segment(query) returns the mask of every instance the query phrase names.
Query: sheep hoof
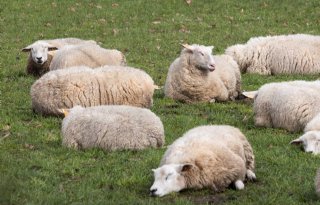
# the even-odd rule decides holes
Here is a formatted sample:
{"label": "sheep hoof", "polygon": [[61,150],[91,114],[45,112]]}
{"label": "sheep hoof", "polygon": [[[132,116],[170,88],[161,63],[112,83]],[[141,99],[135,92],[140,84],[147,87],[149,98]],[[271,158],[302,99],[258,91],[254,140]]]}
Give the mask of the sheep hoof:
{"label": "sheep hoof", "polygon": [[246,176],[248,180],[252,181],[256,180],[256,176],[254,172],[250,170],[247,170],[246,172]]}
{"label": "sheep hoof", "polygon": [[234,183],[237,190],[243,190],[245,186],[243,182],[240,180],[238,180]]}
{"label": "sheep hoof", "polygon": [[215,99],[214,98],[209,101],[211,103],[215,103]]}

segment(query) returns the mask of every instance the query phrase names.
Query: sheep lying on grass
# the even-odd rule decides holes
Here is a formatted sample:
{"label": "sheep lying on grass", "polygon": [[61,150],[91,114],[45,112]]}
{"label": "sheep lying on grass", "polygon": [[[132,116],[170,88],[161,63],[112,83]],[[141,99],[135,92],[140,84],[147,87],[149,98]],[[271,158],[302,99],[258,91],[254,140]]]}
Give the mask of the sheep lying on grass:
{"label": "sheep lying on grass", "polygon": [[256,37],[252,38],[245,44],[240,44],[234,45],[226,49],[225,53],[233,57],[239,65],[241,72],[256,73],[264,75],[273,75],[285,73],[288,74],[313,74],[320,73],[320,36],[307,35],[303,34],[296,34],[294,35],[282,35],[278,36]]}
{"label": "sheep lying on grass", "polygon": [[62,49],[57,51],[54,58],[51,63],[50,70],[64,69],[76,66],[86,66],[91,68],[95,68],[100,67],[106,65],[119,65],[126,66],[126,60],[124,55],[120,51],[116,50],[112,50],[101,48],[100,46],[91,44],[84,44],[86,45],[68,46]]}
{"label": "sheep lying on grass", "polygon": [[168,147],[161,161],[159,168],[153,170],[154,174],[155,180],[150,189],[151,196],[163,196],[172,192],[177,192],[183,189],[192,188],[200,189],[205,187],[210,188],[217,192],[222,191],[231,184],[235,185],[236,189],[240,190],[244,188],[244,181],[246,177],[250,180],[254,180],[256,177],[254,173],[254,165],[255,165],[253,152],[251,146],[239,129],[229,126],[224,125],[216,126],[201,126],[190,130]]}
{"label": "sheep lying on grass", "polygon": [[305,132],[303,135],[296,139],[290,142],[292,143],[289,144],[302,145],[305,152],[310,152],[314,154],[319,154],[320,152],[320,114],[317,114],[311,121],[306,124],[304,131]]}
{"label": "sheep lying on grass", "polygon": [[290,81],[292,82],[272,83],[266,84],[261,87],[255,97],[254,103],[255,123],[258,126],[268,127],[283,128],[291,132],[295,132],[303,130],[308,122],[316,116],[320,111],[320,96],[319,92],[320,88],[320,81],[306,82],[308,81]]}
{"label": "sheep lying on grass", "polygon": [[50,52],[59,49],[63,48],[63,47],[68,45],[87,44],[96,44],[96,42],[92,40],[84,40],[76,38],[60,38],[62,39],[42,40],[37,41],[30,45],[29,45],[21,50],[24,52],[28,52],[30,53],[28,59],[27,67],[26,69],[28,74],[30,74],[36,76],[41,76],[45,73],[49,71],[49,67],[53,57],[54,53]]}
{"label": "sheep lying on grass", "polygon": [[139,150],[149,147],[161,147],[164,143],[164,129],[161,120],[154,113],[147,109],[122,105],[112,105],[108,106],[100,106],[84,108],[79,106],[73,107],[63,120],[62,125],[62,145],[76,149],[101,148],[109,151],[126,149]]}
{"label": "sheep lying on grass", "polygon": [[148,74],[141,70],[129,67],[115,66],[106,66],[95,69],[88,68],[83,66],[66,69],[51,71],[43,76],[34,83],[31,88],[32,107],[35,112],[47,115],[61,115],[60,108],[71,108],[77,105],[85,107],[110,104],[125,105],[131,105],[139,107],[151,107],[153,94],[156,87],[152,79]]}
{"label": "sheep lying on grass", "polygon": [[176,59],[171,65],[169,69],[165,85],[165,95],[170,98],[189,103],[203,101],[205,102],[226,101],[230,99],[234,100],[240,92],[240,72],[237,64],[231,57],[226,55],[214,56],[211,55],[213,46],[208,47],[194,44],[195,45],[183,45],[184,47],[179,58]]}

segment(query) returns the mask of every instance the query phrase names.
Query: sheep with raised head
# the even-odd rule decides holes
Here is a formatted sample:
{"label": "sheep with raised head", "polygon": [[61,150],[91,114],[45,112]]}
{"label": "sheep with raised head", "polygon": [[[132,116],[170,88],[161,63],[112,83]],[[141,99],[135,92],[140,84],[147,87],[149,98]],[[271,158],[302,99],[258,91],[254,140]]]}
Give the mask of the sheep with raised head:
{"label": "sheep with raised head", "polygon": [[77,105],[85,107],[103,105],[130,105],[140,107],[151,107],[153,94],[156,87],[151,77],[145,72],[139,69],[129,67],[115,66],[106,66],[99,68],[93,69],[83,66],[66,69],[51,71],[46,74],[39,79],[32,85],[31,89],[32,107],[35,112],[47,115],[61,115],[60,109],[65,108],[71,108]]}
{"label": "sheep with raised head", "polygon": [[184,47],[179,58],[176,59],[170,66],[167,76],[164,90],[167,97],[180,101],[189,103],[196,102],[209,102],[233,100],[240,94],[240,89],[241,78],[239,69],[237,64],[230,56],[224,55],[220,55],[212,56],[212,50],[213,46],[206,46],[193,44],[195,45],[183,45]]}
{"label": "sheep with raised head", "polygon": [[96,42],[92,40],[84,40],[76,38],[59,38],[61,39],[43,40],[39,40],[29,45],[22,49],[23,52],[29,52],[29,55],[26,69],[27,73],[36,76],[41,76],[47,72],[49,71],[49,67],[51,63],[52,59],[54,55],[54,51],[68,45],[87,44],[96,44]]}
{"label": "sheep with raised head", "polygon": [[234,127],[225,125],[213,125],[211,126],[202,126],[191,129],[169,146],[161,160],[159,168],[153,170],[155,180],[150,189],[150,194],[154,196],[163,196],[172,192],[178,192],[184,189],[194,188],[198,189],[205,188],[211,188],[217,192],[222,191],[230,185],[235,185],[236,189],[240,190],[244,188],[244,181],[246,178],[250,180],[257,179],[254,170],[255,162],[252,148],[246,138],[240,130]]}
{"label": "sheep with raised head", "polygon": [[292,82],[271,83],[263,85],[258,91],[255,96],[254,103],[255,125],[265,127],[283,128],[291,132],[295,132],[303,130],[308,122],[314,118],[320,111],[320,97],[319,93],[320,85],[320,81],[290,81]]}
{"label": "sheep with raised head", "polygon": [[59,69],[63,69],[78,66],[86,66],[91,68],[95,68],[100,67],[106,65],[119,65],[124,66],[126,65],[126,61],[125,57],[122,52],[114,49],[107,49],[103,48],[98,45],[88,44],[84,44],[86,45],[67,46],[60,50],[55,53],[55,56],[50,65],[50,71]]}
{"label": "sheep with raised head", "polygon": [[256,73],[264,75],[289,74],[313,74],[320,73],[320,36],[316,36],[304,34],[296,34],[294,35],[266,36],[267,37],[252,37],[247,43],[234,45],[227,48],[225,53],[233,57],[238,64],[242,73]]}
{"label": "sheep with raised head", "polygon": [[84,108],[80,106],[76,106],[70,110],[62,122],[62,144],[67,147],[78,149],[99,148],[109,151],[129,149],[132,150],[141,150],[150,147],[161,147],[164,143],[164,129],[160,118],[148,109],[122,105],[108,105],[104,106],[99,106]]}

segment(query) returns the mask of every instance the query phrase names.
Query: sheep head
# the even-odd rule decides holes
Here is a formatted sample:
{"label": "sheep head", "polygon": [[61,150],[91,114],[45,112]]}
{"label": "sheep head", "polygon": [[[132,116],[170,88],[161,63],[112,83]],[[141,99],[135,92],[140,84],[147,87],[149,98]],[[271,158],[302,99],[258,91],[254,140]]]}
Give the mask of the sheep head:
{"label": "sheep head", "polygon": [[212,49],[215,47],[211,46],[206,46],[193,44],[193,45],[184,44],[180,44],[185,48],[182,51],[182,53],[186,53],[190,54],[189,59],[190,64],[193,65],[200,70],[206,71],[210,71],[211,72],[215,70],[215,62],[212,55]]}
{"label": "sheep head", "polygon": [[48,57],[48,51],[50,51],[57,50],[58,48],[54,46],[53,46],[48,43],[44,41],[36,41],[36,42],[22,49],[23,52],[30,52],[32,59],[35,63],[41,65],[45,63],[47,61]]}
{"label": "sheep head", "polygon": [[305,134],[298,138],[290,142],[290,144],[303,145],[303,148],[305,152],[310,152],[314,154],[319,154],[320,152],[320,131],[308,131],[310,132],[306,132]]}
{"label": "sheep head", "polygon": [[189,164],[168,164],[160,167],[156,169],[153,169],[155,181],[154,182],[150,189],[150,195],[153,196],[157,196],[161,197],[168,194],[172,192],[178,192],[183,189],[186,188],[186,184],[185,179],[182,173],[187,171],[190,170],[193,165]]}

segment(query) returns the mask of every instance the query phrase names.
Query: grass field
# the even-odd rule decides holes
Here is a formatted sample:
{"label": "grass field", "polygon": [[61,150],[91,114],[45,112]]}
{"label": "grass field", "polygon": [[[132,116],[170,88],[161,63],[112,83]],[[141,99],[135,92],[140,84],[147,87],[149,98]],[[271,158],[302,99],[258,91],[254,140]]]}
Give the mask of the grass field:
{"label": "grass field", "polygon": [[[61,119],[52,117],[42,117],[31,111],[30,87],[36,78],[26,75],[25,69],[27,54],[20,52],[21,48],[39,39],[47,39],[63,37],[76,37],[96,40],[104,47],[118,49],[125,53],[128,65],[143,69],[150,74],[158,85],[164,84],[169,65],[179,54],[181,49],[179,43],[195,43],[215,46],[215,53],[221,54],[227,46],[246,41],[253,36],[299,33],[320,34],[320,1],[300,0],[241,1],[235,0],[193,0],[190,5],[184,0],[126,0],[121,1],[99,0],[86,1],[74,0],[63,1],[53,0],[2,0],[0,4],[0,204],[207,204],[288,204],[292,205],[311,204],[320,204],[314,191],[314,179],[316,170],[320,163],[320,158],[304,152],[288,143],[302,133],[292,133],[279,129],[255,128],[253,121],[252,103],[244,102],[233,102],[210,104],[204,103],[189,105],[175,102],[165,98],[162,90],[156,92],[152,111],[159,115],[165,127],[166,145],[170,144],[189,129],[199,125],[212,124],[227,124],[239,127],[252,144],[256,158],[256,173],[258,181],[254,183],[248,183],[242,192],[229,189],[222,193],[214,193],[210,190],[189,190],[159,198],[149,197],[149,189],[153,181],[151,169],[157,167],[165,149],[149,149],[137,152],[129,151],[107,152],[100,150],[75,151],[62,147],[60,132]],[[264,76],[243,74],[243,90],[254,90],[268,82],[298,79],[315,80],[319,75],[305,76]]]}

